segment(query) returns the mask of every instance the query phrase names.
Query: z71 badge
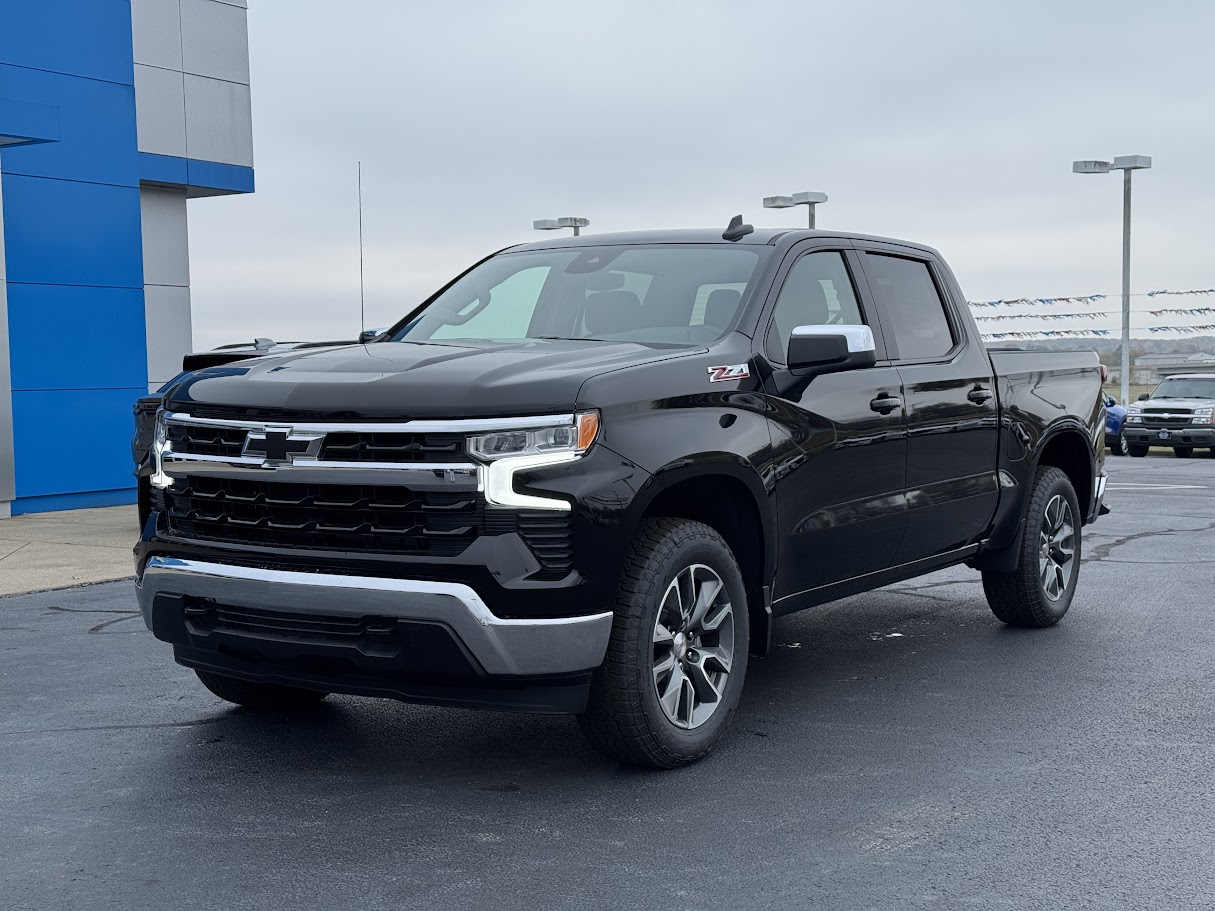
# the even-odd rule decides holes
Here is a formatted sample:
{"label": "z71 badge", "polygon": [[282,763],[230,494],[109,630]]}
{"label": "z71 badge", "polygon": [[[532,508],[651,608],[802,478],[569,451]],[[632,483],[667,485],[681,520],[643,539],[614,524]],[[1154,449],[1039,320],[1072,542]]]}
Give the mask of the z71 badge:
{"label": "z71 badge", "polygon": [[749,378],[750,375],[748,365],[745,363],[734,365],[712,366],[707,368],[711,382],[731,381]]}

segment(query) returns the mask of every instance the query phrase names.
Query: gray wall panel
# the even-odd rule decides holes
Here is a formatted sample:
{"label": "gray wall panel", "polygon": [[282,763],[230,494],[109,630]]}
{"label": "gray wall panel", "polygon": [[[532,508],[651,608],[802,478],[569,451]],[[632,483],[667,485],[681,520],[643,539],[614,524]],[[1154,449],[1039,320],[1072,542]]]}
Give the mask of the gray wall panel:
{"label": "gray wall panel", "polygon": [[253,150],[250,91],[248,86],[186,73],[185,80],[186,135],[187,157],[249,167],[253,167]]}
{"label": "gray wall panel", "polygon": [[164,189],[145,186],[141,188],[140,199],[144,271],[145,285],[173,285],[187,287],[190,281],[186,199],[185,191]]}
{"label": "gray wall panel", "polygon": [[182,71],[182,55],[179,0],[131,0],[134,63]]}
{"label": "gray wall panel", "polygon": [[191,350],[192,331],[189,287],[147,286],[145,290],[145,315],[148,346],[147,360],[148,364],[149,391],[153,391],[181,372],[182,357]]}
{"label": "gray wall panel", "polygon": [[143,244],[146,343],[149,390],[154,390],[180,372],[182,357],[191,350],[192,334],[189,282],[189,266],[186,191],[144,186],[140,191]]}
{"label": "gray wall panel", "polygon": [[139,151],[182,157],[186,156],[185,78],[181,72],[137,64],[134,68],[138,145]]}
{"label": "gray wall panel", "polygon": [[245,9],[215,0],[181,0],[182,67],[186,73],[216,78],[248,85],[250,80],[247,26],[247,13]]}

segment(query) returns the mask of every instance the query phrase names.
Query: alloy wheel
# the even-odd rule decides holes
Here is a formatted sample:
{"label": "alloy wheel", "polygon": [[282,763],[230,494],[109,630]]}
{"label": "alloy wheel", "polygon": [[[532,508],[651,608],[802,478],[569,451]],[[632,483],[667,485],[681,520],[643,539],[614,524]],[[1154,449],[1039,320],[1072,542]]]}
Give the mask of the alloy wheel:
{"label": "alloy wheel", "polygon": [[679,571],[664,593],[653,630],[653,679],[659,703],[668,719],[679,728],[694,729],[708,721],[721,703],[734,658],[734,612],[723,580],[713,569],[703,564],[694,564]]}
{"label": "alloy wheel", "polygon": [[1063,495],[1055,495],[1048,503],[1044,512],[1040,532],[1039,573],[1044,593],[1050,601],[1057,602],[1065,594],[1075,569],[1075,523],[1070,504]]}

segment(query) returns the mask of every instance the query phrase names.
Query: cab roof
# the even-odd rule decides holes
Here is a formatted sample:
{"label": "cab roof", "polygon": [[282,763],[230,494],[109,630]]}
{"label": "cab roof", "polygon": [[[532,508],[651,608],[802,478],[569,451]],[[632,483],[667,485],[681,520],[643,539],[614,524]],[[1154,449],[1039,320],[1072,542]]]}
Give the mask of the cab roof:
{"label": "cab roof", "polygon": [[723,228],[713,228],[644,230],[583,235],[576,237],[568,235],[512,246],[506,250],[521,251],[590,246],[673,244],[707,244],[764,246],[789,245],[805,239],[823,238],[876,241],[915,249],[936,255],[936,251],[922,244],[886,237],[834,231],[821,230],[756,227],[753,232],[733,241],[722,239]]}

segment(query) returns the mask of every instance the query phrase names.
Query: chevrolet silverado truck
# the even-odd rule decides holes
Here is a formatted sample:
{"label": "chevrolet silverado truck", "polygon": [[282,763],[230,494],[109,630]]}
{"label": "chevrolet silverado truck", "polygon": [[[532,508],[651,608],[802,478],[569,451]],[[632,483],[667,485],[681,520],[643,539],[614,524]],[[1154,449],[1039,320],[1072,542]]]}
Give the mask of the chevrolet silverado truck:
{"label": "chevrolet silverado truck", "polygon": [[1127,407],[1123,430],[1129,456],[1144,457],[1152,446],[1172,448],[1176,457],[1189,459],[1195,448],[1204,448],[1215,458],[1215,374],[1181,374],[1167,377],[1150,393],[1142,393],[1136,402]]}
{"label": "chevrolet silverado truck", "polygon": [[1096,353],[986,350],[946,262],[929,247],[884,238],[801,230],[755,230],[736,217],[727,229],[644,232],[565,238],[511,247],[481,260],[369,343],[284,353],[188,372],[162,392],[144,465],[153,503],[136,550],[138,600],[147,626],[216,696],[253,709],[290,710],[339,692],[443,705],[574,714],[597,749],[626,763],[670,768],[697,760],[714,747],[736,712],[750,656],[765,653],[776,617],[958,564],[980,571],[987,599],[998,620],[1022,627],[1050,627],[1068,611],[1079,580],[1082,527],[1103,512],[1104,405]]}

